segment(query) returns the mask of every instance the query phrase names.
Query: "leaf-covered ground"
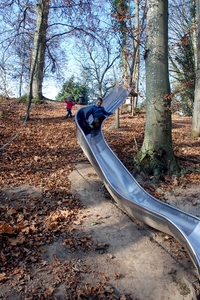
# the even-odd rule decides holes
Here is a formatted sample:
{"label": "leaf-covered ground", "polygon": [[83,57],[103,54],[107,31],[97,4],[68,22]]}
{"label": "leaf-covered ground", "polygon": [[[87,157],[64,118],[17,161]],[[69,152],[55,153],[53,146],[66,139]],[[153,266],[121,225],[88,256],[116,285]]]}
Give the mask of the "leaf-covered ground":
{"label": "leaf-covered ground", "polygon": [[[82,208],[82,204],[78,198],[71,194],[68,176],[79,162],[87,161],[76,139],[75,124],[74,119],[65,119],[65,107],[63,103],[57,103],[49,102],[45,104],[32,106],[30,120],[26,123],[22,120],[26,112],[26,106],[14,100],[1,100],[0,105],[0,147],[5,146],[1,151],[0,170],[0,282],[2,286],[0,294],[0,299],[59,299],[55,297],[56,288],[65,283],[65,297],[60,299],[134,299],[127,295],[121,295],[117,294],[114,287],[107,286],[107,279],[105,274],[101,274],[102,281],[94,286],[86,282],[81,274],[89,272],[89,266],[81,265],[79,259],[73,261],[69,260],[62,262],[55,256],[53,262],[48,263],[42,259],[42,253],[46,251],[44,245],[52,243],[56,239],[61,239],[63,246],[73,251],[78,250],[85,252],[92,251],[99,247],[91,239],[79,226],[81,222],[79,212]],[[200,138],[194,138],[190,137],[191,123],[191,118],[173,115],[173,137],[174,151],[182,170],[182,175],[179,179],[175,176],[165,176],[164,181],[158,186],[152,183],[154,178],[148,178],[145,174],[141,174],[142,184],[148,191],[163,201],[159,188],[165,191],[170,190],[174,187],[185,187],[192,184],[198,186],[200,181]],[[132,157],[134,153],[141,146],[144,134],[145,113],[141,113],[131,116],[125,109],[120,118],[120,128],[115,128],[114,115],[104,123],[104,133],[107,141],[116,154],[130,171],[134,170]],[[6,145],[16,134],[17,136],[10,144]]]}

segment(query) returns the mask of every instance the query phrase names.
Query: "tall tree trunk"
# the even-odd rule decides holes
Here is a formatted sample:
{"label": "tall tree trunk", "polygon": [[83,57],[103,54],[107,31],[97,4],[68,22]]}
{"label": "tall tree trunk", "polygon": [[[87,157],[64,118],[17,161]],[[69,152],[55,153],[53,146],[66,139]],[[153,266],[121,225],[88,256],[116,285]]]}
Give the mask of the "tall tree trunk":
{"label": "tall tree trunk", "polygon": [[146,120],[144,141],[142,147],[137,155],[137,159],[144,170],[149,174],[157,175],[161,173],[174,173],[178,168],[175,159],[172,147],[171,118],[171,112],[170,108],[171,104],[169,79],[168,66],[168,0],[148,0],[147,23],[147,41],[145,58],[146,64]]}
{"label": "tall tree trunk", "polygon": [[[139,86],[139,78],[140,60],[140,46],[139,48],[140,43],[140,39],[139,20],[139,0],[135,0],[135,20],[136,18],[135,24],[135,28],[136,36],[134,42],[135,55],[134,72],[134,82],[132,82],[131,81],[130,86],[133,86],[134,90],[134,91],[138,92]],[[134,96],[132,99],[132,115],[134,115],[134,109],[137,105],[137,96]]]}
{"label": "tall tree trunk", "polygon": [[32,88],[32,94],[33,98],[40,100],[43,98],[42,91],[43,78],[44,74],[45,58],[46,40],[46,36],[48,25],[49,4],[49,0],[40,0],[36,7],[37,9],[37,20],[35,33],[34,38],[34,44],[33,48],[31,64],[31,68],[33,68],[34,62],[37,56],[37,61],[34,72]]}
{"label": "tall tree trunk", "polygon": [[197,50],[198,52],[197,45],[197,37],[196,22],[196,12],[195,14],[196,9],[195,0],[192,0],[192,25],[193,23],[192,28],[193,29],[192,31],[193,41],[194,55],[195,67],[195,71],[197,68]]}
{"label": "tall tree trunk", "polygon": [[[120,25],[120,28],[122,36],[122,61],[123,71],[124,85],[127,89],[128,87],[128,71],[127,52],[127,35],[126,24],[124,20],[123,19],[119,21]],[[126,14],[127,8],[126,4],[126,0],[124,0],[120,2],[121,7],[119,9],[120,15]],[[116,128],[119,128],[120,126],[119,110],[116,113]],[[120,115],[122,114],[123,108],[123,102],[120,108]]]}
{"label": "tall tree trunk", "polygon": [[119,108],[118,108],[115,113],[115,128],[119,128]]}
{"label": "tall tree trunk", "polygon": [[195,83],[195,89],[194,104],[193,111],[192,128],[192,132],[193,136],[200,137],[200,5],[199,0],[196,0],[196,7],[197,31],[197,63]]}
{"label": "tall tree trunk", "polygon": [[[28,120],[30,119],[30,110],[33,97],[34,98],[41,100],[42,100],[42,84],[43,80],[44,60],[45,56],[44,39],[46,42],[46,29],[45,32],[45,39],[43,35],[44,34],[43,29],[43,28],[47,28],[47,24],[48,23],[44,24],[43,25],[45,18],[43,18],[43,9],[45,10],[44,16],[48,17],[49,5],[49,1],[43,0],[41,0],[40,4],[37,5],[37,21],[35,34],[34,39],[34,43],[32,55],[31,60],[30,76],[28,90],[28,98],[27,96],[28,102],[27,109],[25,119]],[[46,5],[48,5],[48,8],[46,12],[46,9]],[[44,3],[44,7],[43,8],[43,3]],[[45,42],[45,46],[46,48],[46,44]],[[47,18],[46,21],[47,22]]]}

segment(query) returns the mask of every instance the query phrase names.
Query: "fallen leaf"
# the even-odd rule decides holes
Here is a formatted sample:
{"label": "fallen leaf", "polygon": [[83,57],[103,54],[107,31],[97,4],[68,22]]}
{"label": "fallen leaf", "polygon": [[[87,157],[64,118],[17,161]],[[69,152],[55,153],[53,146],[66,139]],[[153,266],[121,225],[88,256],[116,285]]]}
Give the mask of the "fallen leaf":
{"label": "fallen leaf", "polygon": [[0,273],[0,282],[4,282],[7,278],[6,275],[6,273]]}
{"label": "fallen leaf", "polygon": [[105,273],[100,272],[101,277],[106,281],[110,280],[109,279],[109,277],[104,274]]}
{"label": "fallen leaf", "polygon": [[9,234],[13,234],[15,233],[15,229],[14,227],[9,225],[5,222],[0,221],[0,232],[3,233]]}

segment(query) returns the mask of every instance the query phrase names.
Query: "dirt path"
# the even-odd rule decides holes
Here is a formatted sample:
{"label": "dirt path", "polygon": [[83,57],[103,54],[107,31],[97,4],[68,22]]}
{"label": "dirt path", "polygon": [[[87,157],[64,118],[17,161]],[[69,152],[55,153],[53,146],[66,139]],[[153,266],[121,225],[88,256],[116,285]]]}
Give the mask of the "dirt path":
{"label": "dirt path", "polygon": [[[187,254],[181,246],[172,238],[145,225],[131,219],[118,208],[108,199],[105,198],[104,189],[100,180],[89,163],[84,163],[76,165],[76,170],[71,173],[69,177],[72,183],[72,192],[77,195],[86,206],[84,213],[86,217],[83,224],[84,230],[90,233],[94,241],[102,245],[109,244],[107,251],[102,254],[97,253],[87,258],[87,262],[96,270],[105,274],[109,277],[110,282],[122,293],[129,294],[136,299],[142,300],[146,299],[151,300],[163,300],[168,299],[172,300],[189,299],[198,299],[198,288],[197,273]],[[88,278],[88,280],[93,280],[93,278]]]}
{"label": "dirt path", "polygon": [[[136,221],[130,219],[125,213],[115,206],[105,188],[89,162],[85,161],[76,165],[73,172],[68,176],[71,183],[71,193],[80,199],[84,206],[78,213],[77,220],[74,224],[76,229],[88,237],[94,242],[91,251],[84,251],[78,248],[74,250],[63,244],[63,237],[55,238],[52,243],[41,246],[39,250],[41,258],[31,257],[33,261],[28,263],[22,260],[21,266],[25,268],[27,276],[18,268],[15,275],[10,274],[10,281],[1,284],[0,300],[20,300],[25,299],[22,295],[28,291],[32,295],[28,299],[35,300],[40,294],[46,297],[40,299],[71,300],[70,291],[68,280],[73,283],[73,277],[68,278],[69,262],[74,274],[81,274],[82,282],[94,287],[104,286],[103,296],[99,299],[116,299],[111,297],[114,290],[121,300],[193,300],[200,299],[197,272],[188,255],[180,244],[173,238],[165,234]],[[194,197],[195,203],[187,200],[198,193],[196,186],[187,190],[179,189],[167,194],[168,202],[178,200],[181,206],[185,205],[188,211],[198,212],[199,208],[198,198]],[[43,202],[39,189],[23,186],[12,189],[5,189],[4,193],[13,201],[21,199],[37,198]],[[109,298],[105,296],[105,289],[109,293]],[[37,297],[33,296],[35,291]]]}

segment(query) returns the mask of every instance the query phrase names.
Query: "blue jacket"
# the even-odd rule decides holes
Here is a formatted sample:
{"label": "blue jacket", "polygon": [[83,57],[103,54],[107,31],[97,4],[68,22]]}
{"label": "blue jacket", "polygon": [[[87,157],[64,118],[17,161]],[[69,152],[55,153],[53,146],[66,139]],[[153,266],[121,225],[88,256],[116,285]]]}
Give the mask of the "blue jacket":
{"label": "blue jacket", "polygon": [[94,119],[95,118],[102,116],[106,117],[104,116],[108,115],[108,116],[112,114],[111,112],[107,112],[102,106],[98,107],[95,105],[93,105],[86,114],[86,119],[87,121],[90,115],[92,115]]}

